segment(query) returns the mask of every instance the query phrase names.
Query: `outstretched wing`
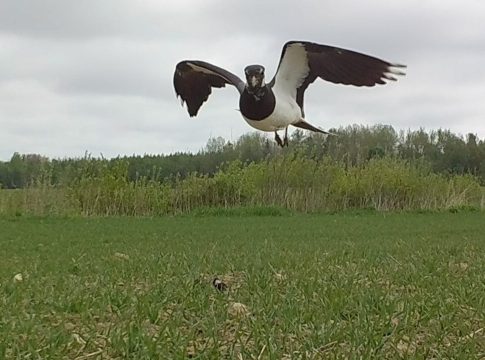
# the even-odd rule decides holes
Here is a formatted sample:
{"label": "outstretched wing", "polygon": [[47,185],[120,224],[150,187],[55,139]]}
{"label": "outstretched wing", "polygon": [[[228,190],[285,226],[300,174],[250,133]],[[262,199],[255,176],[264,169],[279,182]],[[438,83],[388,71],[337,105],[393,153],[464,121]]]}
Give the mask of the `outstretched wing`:
{"label": "outstretched wing", "polygon": [[228,71],[206,62],[200,61],[185,60],[178,63],[175,70],[174,77],[174,86],[176,94],[181,98],[183,104],[185,101],[190,117],[196,116],[201,106],[208,98],[211,93],[213,87],[219,88],[223,87],[227,84],[233,85],[238,89],[240,93],[243,91],[245,84],[240,78]]}
{"label": "outstretched wing", "polygon": [[405,75],[398,69],[406,67],[403,65],[395,64],[367,55],[353,51],[335,47],[308,42],[296,41],[291,41],[284,44],[277,72],[270,85],[293,96],[303,111],[303,98],[305,89],[318,77],[337,84],[360,86],[371,86],[397,80],[394,75]]}

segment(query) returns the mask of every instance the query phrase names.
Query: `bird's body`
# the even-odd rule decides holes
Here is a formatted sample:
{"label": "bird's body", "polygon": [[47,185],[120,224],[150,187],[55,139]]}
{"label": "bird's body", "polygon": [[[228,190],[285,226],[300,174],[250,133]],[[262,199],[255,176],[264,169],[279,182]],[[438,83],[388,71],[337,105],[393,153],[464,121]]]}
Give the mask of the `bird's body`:
{"label": "bird's body", "polygon": [[[259,130],[275,133],[275,139],[280,146],[288,145],[287,130],[289,125],[321,133],[326,132],[308,123],[305,119],[303,100],[305,90],[317,77],[331,82],[359,86],[373,86],[377,84],[386,84],[385,80],[397,80],[392,75],[404,75],[396,69],[404,66],[387,62],[373,57],[348,50],[308,42],[290,41],[284,45],[277,72],[271,82],[266,84],[264,80],[264,67],[260,65],[250,65],[245,68],[246,82],[228,71],[208,63],[196,60],[186,60],[177,64],[174,76],[175,91],[187,105],[190,116],[195,116],[203,102],[207,100],[213,87],[223,87],[227,84],[235,86],[240,93],[239,108],[243,117],[249,125]],[[285,130],[285,137],[283,142],[278,135],[278,130]]]}
{"label": "bird's body", "polygon": [[243,93],[240,98],[240,110],[243,117],[249,125],[259,130],[269,132],[282,130],[292,124],[299,122],[302,117],[301,109],[296,102],[296,100],[287,94],[268,88],[267,93],[261,99],[255,99],[251,94]]}

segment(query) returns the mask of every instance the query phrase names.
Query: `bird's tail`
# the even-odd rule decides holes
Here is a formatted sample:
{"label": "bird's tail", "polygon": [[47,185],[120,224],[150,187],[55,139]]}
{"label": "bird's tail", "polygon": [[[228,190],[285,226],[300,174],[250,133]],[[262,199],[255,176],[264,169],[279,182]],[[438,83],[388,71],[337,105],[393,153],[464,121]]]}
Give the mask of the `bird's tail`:
{"label": "bird's tail", "polygon": [[305,121],[306,120],[302,119],[299,122],[291,124],[293,125],[293,126],[304,129],[319,133],[330,135],[335,135],[333,134],[318,128]]}

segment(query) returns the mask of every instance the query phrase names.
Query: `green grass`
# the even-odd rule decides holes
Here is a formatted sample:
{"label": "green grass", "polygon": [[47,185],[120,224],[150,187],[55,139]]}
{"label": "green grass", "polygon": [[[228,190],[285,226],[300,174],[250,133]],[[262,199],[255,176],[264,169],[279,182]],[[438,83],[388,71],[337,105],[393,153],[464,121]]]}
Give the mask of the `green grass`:
{"label": "green grass", "polygon": [[[479,359],[485,357],[485,213],[460,211],[456,213],[380,214],[366,212],[350,214],[257,216],[241,213],[236,216],[187,216],[159,218],[0,218],[0,358],[37,359],[93,359],[97,358],[168,359],[188,358],[209,359],[225,358],[232,359],[401,359]],[[210,283],[216,275],[228,284],[229,291],[220,294]],[[245,304],[239,314],[235,314],[234,303]],[[13,281],[17,273],[22,273],[23,281]]]}

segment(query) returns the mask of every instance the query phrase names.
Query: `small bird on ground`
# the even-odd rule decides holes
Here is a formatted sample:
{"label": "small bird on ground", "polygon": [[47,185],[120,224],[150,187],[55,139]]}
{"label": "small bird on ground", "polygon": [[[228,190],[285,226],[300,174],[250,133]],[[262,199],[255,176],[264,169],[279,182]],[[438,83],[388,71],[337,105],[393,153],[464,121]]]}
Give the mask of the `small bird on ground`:
{"label": "small bird on ground", "polygon": [[227,286],[223,281],[218,278],[214,278],[213,281],[213,286],[218,290],[222,292],[226,290],[227,290]]}
{"label": "small bird on ground", "polygon": [[[246,83],[231,72],[206,62],[197,60],[185,60],[177,63],[174,75],[175,92],[187,106],[190,117],[196,116],[201,106],[208,98],[213,88],[224,88],[226,84],[233,85],[240,92],[239,109],[243,117],[249,125],[261,131],[274,132],[276,143],[282,147],[288,146],[288,125],[320,133],[327,134],[329,133],[310,124],[305,120],[304,105],[304,93],[308,86],[318,78],[339,84],[370,87],[375,85],[397,80],[396,75],[406,75],[401,69],[407,66],[389,62],[367,55],[353,51],[331,46],[302,41],[290,41],[284,44],[276,74],[269,83],[265,83],[265,68],[261,65],[250,65],[245,68]],[[285,130],[283,141],[278,134],[278,130]]]}

